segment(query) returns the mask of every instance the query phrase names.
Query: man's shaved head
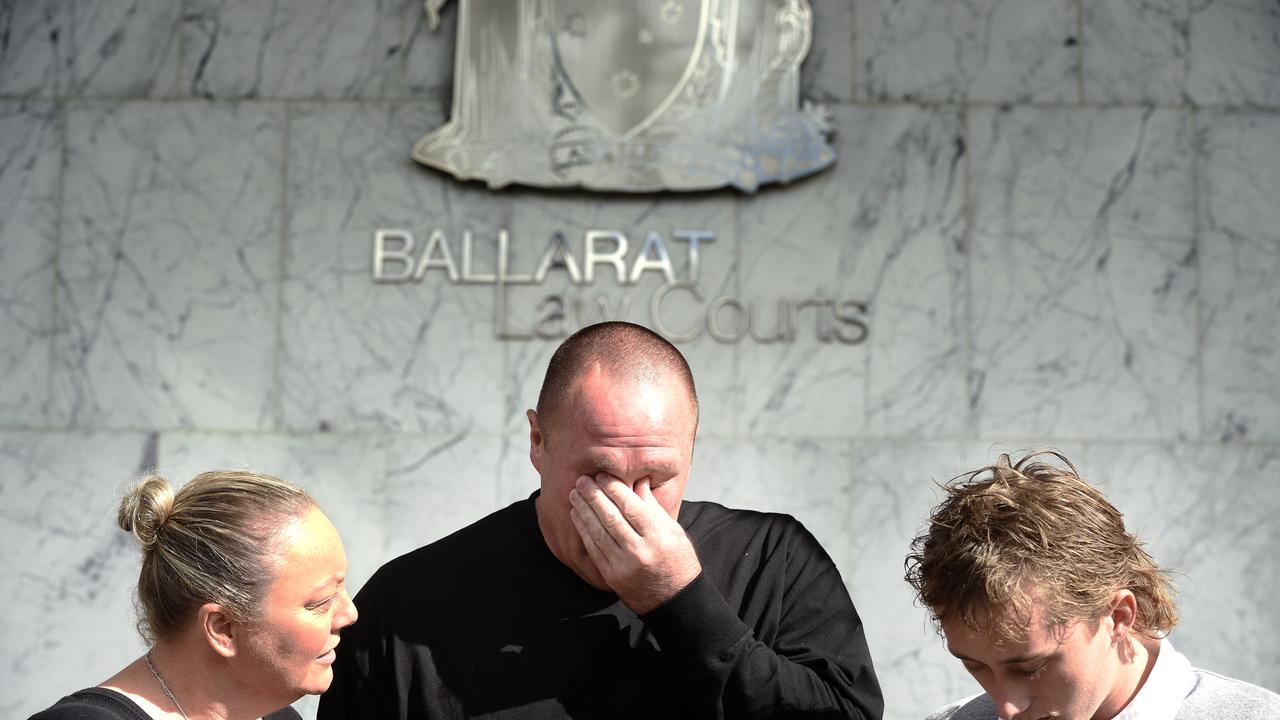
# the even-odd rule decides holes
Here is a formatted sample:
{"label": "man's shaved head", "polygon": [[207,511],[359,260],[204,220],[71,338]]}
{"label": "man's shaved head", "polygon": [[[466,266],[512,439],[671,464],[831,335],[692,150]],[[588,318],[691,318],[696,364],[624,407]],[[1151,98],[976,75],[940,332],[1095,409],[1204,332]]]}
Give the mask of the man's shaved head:
{"label": "man's shaved head", "polygon": [[545,431],[552,425],[561,406],[572,390],[576,381],[594,370],[599,370],[617,379],[652,384],[675,381],[686,389],[693,408],[696,428],[698,404],[693,377],[686,360],[676,347],[656,333],[642,326],[626,322],[613,321],[596,324],[583,328],[566,339],[551,357],[535,410]]}

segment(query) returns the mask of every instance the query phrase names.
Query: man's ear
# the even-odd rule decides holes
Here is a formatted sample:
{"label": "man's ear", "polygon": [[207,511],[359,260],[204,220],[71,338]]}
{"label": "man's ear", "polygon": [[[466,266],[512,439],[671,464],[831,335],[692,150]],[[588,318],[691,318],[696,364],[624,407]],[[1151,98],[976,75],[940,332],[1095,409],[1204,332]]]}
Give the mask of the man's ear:
{"label": "man's ear", "polygon": [[206,641],[214,651],[223,657],[229,658],[236,655],[238,648],[238,643],[241,639],[240,632],[241,626],[235,622],[222,606],[214,603],[206,603],[200,607],[199,614],[200,626]]}
{"label": "man's ear", "polygon": [[528,409],[526,414],[530,427],[530,459],[532,464],[540,474],[542,470],[541,465],[545,444],[545,438],[539,427],[537,413],[532,409]]}
{"label": "man's ear", "polygon": [[1123,641],[1129,637],[1137,621],[1137,604],[1136,597],[1132,591],[1126,588],[1117,591],[1113,594],[1109,619],[1110,619],[1112,642],[1118,642]]}

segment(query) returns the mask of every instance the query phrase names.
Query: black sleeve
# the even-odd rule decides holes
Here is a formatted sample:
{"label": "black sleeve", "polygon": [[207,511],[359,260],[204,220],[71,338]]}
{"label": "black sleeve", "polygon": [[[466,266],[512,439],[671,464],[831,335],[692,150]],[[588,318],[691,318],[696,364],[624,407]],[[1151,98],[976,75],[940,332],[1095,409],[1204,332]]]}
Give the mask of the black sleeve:
{"label": "black sleeve", "polygon": [[859,720],[879,720],[883,713],[883,701],[859,618],[833,562],[808,532],[797,524],[784,549],[776,553],[765,572],[766,578],[755,586],[761,593],[777,587],[769,614],[777,624],[765,643],[735,612],[705,572],[668,603],[643,618],[687,684],[683,690],[703,715],[720,718],[847,718]]}

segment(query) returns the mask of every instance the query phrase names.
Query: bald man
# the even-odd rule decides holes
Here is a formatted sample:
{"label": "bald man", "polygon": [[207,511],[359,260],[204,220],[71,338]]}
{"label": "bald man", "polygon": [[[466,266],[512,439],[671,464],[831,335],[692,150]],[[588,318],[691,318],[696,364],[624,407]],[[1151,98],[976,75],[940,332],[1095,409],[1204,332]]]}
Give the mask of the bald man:
{"label": "bald man", "polygon": [[321,700],[320,720],[368,718],[881,718],[883,704],[862,628],[836,567],[813,537],[790,516],[729,509],[715,503],[683,501],[698,423],[698,404],[691,372],[678,350],[653,332],[636,325],[614,322],[587,327],[565,340],[550,361],[536,409],[528,411],[532,463],[542,481],[532,496],[383,566],[355,597],[361,620],[343,634],[332,688]]}

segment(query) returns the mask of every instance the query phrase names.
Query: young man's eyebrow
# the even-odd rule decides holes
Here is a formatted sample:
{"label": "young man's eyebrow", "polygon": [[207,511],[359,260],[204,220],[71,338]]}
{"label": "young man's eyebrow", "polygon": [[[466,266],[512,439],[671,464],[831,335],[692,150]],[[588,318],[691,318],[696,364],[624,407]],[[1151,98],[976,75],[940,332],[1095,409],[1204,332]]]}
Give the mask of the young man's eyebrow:
{"label": "young man's eyebrow", "polygon": [[1056,653],[1056,649],[1053,649],[1029,655],[1020,656],[1000,661],[1000,665],[1012,665],[1021,664],[1046,659]]}

